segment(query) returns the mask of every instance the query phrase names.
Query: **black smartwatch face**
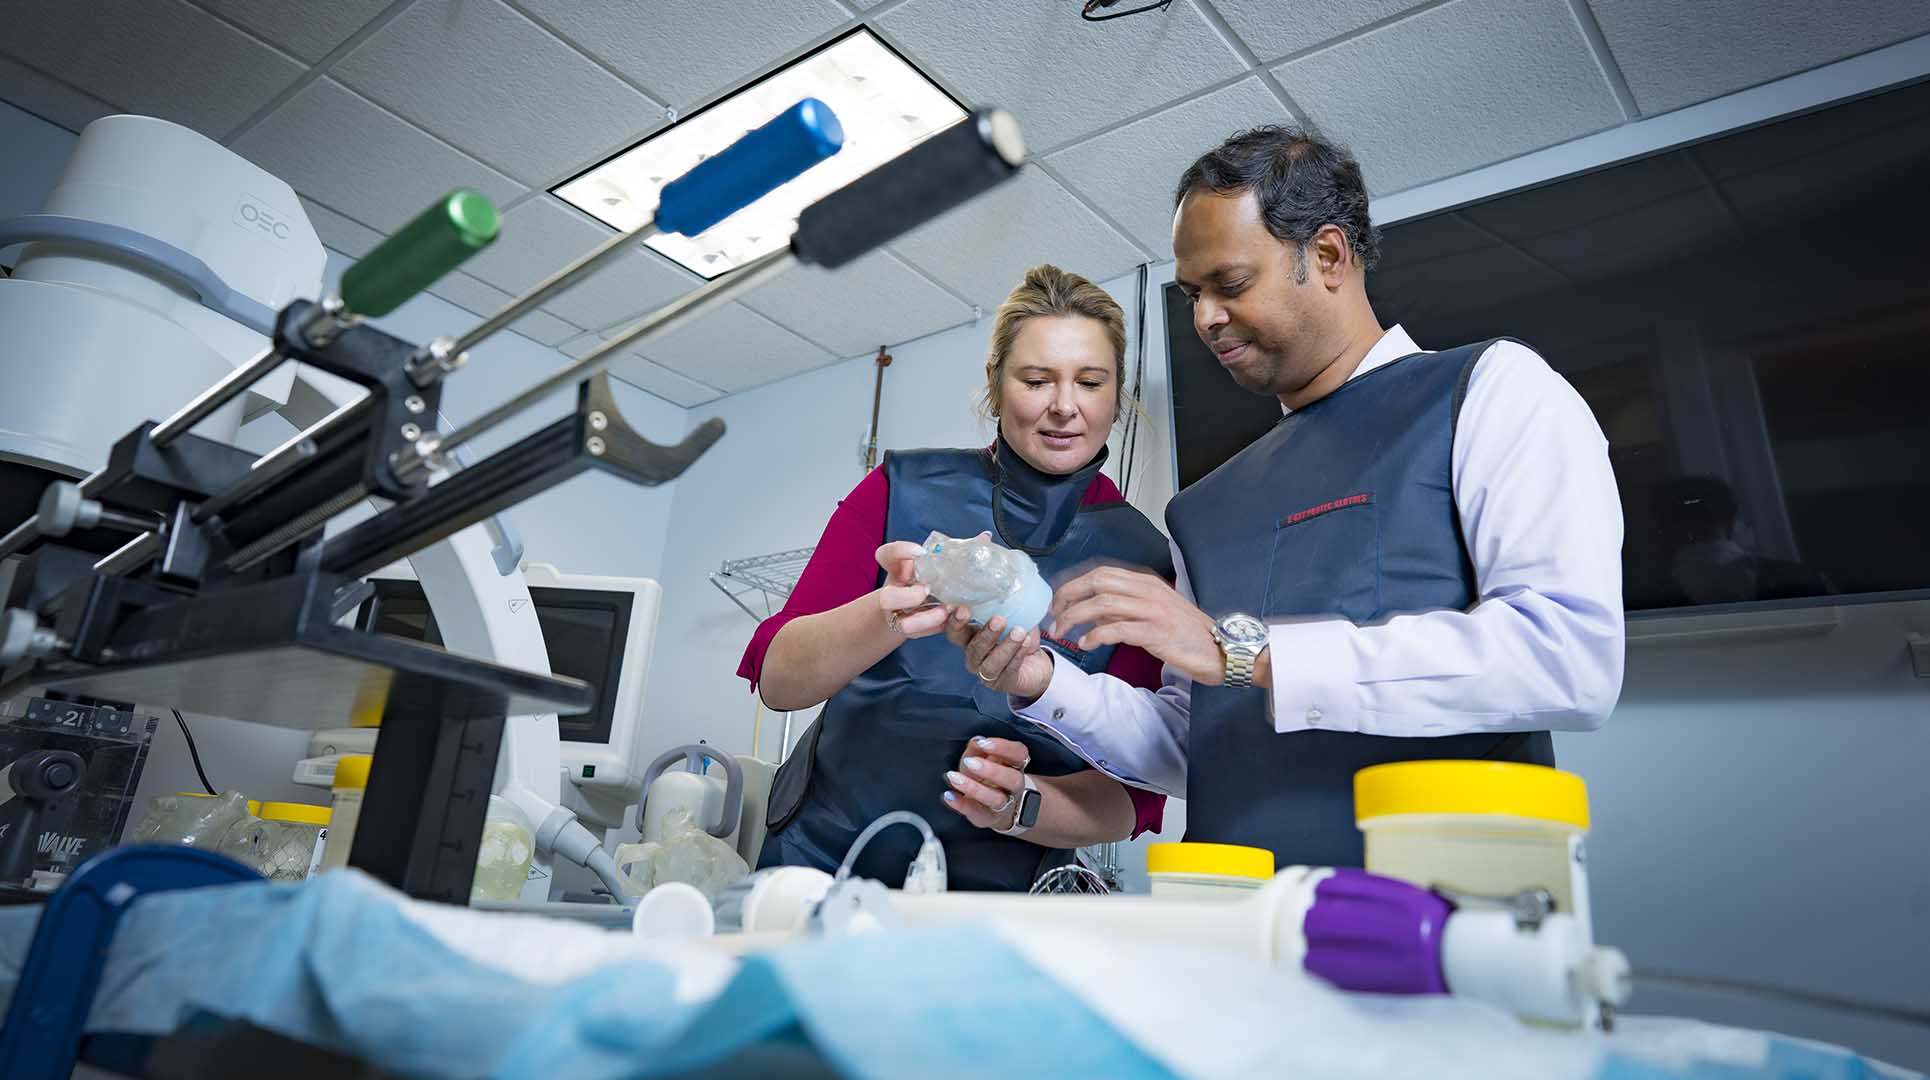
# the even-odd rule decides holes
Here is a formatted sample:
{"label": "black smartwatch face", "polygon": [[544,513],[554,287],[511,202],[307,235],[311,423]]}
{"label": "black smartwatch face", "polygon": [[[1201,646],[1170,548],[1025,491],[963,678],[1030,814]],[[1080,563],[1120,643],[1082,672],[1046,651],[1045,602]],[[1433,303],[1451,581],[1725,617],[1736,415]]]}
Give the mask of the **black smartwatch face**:
{"label": "black smartwatch face", "polygon": [[1016,818],[1016,822],[1020,827],[1031,828],[1036,824],[1039,812],[1041,800],[1040,792],[1034,790],[1026,790],[1020,801]]}

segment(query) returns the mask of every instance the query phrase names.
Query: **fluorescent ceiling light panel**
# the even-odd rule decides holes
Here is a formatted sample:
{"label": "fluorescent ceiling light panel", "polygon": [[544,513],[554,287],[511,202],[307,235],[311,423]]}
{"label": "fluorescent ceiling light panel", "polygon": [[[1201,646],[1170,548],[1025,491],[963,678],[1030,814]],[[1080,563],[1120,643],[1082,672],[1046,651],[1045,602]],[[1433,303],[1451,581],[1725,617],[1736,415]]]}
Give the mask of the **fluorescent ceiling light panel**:
{"label": "fluorescent ceiling light panel", "polygon": [[842,150],[783,186],[697,236],[657,235],[647,245],[708,279],[788,244],[802,209],[965,117],[964,109],[867,30],[861,29],[665,130],[554,189],[557,196],[621,232],[633,230],[654,214],[662,186],[808,96],[823,100],[838,117],[845,136]]}

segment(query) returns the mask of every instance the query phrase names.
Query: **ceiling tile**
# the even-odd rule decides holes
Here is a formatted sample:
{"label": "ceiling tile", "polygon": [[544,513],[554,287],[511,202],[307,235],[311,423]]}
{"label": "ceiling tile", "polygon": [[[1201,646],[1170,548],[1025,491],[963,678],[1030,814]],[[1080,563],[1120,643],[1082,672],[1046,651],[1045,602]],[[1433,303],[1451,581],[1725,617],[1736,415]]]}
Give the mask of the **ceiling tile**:
{"label": "ceiling tile", "polygon": [[545,309],[586,328],[600,329],[629,321],[682,295],[699,284],[695,278],[652,251],[636,250],[620,256],[560,296],[545,304]]}
{"label": "ceiling tile", "polygon": [[741,305],[734,302],[672,329],[663,337],[643,343],[637,351],[645,357],[686,377],[728,392],[737,392],[836,361],[836,357]]}
{"label": "ceiling tile", "polygon": [[581,329],[540,309],[513,322],[509,328],[520,334],[544,345],[554,347],[579,334]]}
{"label": "ceiling tile", "polygon": [[1290,123],[1293,118],[1257,76],[1147,117],[1049,156],[1044,162],[1077,193],[1127,228],[1135,239],[1160,259],[1171,258],[1172,193],[1179,176],[1201,155],[1238,130],[1266,123]]}
{"label": "ceiling tile", "polygon": [[724,396],[722,391],[687,378],[633,353],[614,363],[609,370],[612,375],[658,397],[685,408],[697,406]]}
{"label": "ceiling tile", "polygon": [[1652,115],[1739,90],[1930,31],[1930,5],[1917,0],[1837,0],[1822,6],[1811,0],[1698,0],[1693,4],[1672,0],[1589,0],[1596,19],[1642,113]]}
{"label": "ceiling tile", "polygon": [[360,258],[384,239],[383,235],[307,198],[301,198],[301,204],[322,243],[333,250],[355,258]]}
{"label": "ceiling tile", "polygon": [[[511,300],[511,296],[461,271],[445,274],[429,291],[481,318],[494,314]],[[582,333],[581,329],[539,310],[513,322],[509,328],[522,336],[549,346],[555,346]],[[448,331],[453,333],[460,328],[451,327]]]}
{"label": "ceiling tile", "polygon": [[332,80],[323,77],[303,89],[233,143],[234,149],[303,193],[383,232],[393,232],[458,185],[473,188],[501,205],[525,190],[512,180],[422,132]]}
{"label": "ceiling tile", "polygon": [[500,288],[520,293],[611,237],[612,229],[593,221],[548,194],[541,194],[506,211],[497,240],[467,263],[465,271]]}
{"label": "ceiling tile", "polygon": [[720,16],[716,0],[652,0],[647,17],[640,17],[633,0],[523,0],[522,7],[590,54],[678,108],[686,108],[731,85],[760,74],[783,57],[818,40],[851,20],[848,12],[830,0],[741,0],[728,6],[728,16]]}
{"label": "ceiling tile", "polygon": [[1214,5],[1230,26],[1263,62],[1275,60],[1348,34],[1422,4],[1427,0],[1329,0],[1319,3],[1282,3],[1278,0],[1216,0]]}
{"label": "ceiling tile", "polygon": [[751,292],[741,303],[845,358],[870,353],[881,345],[894,345],[971,320],[973,309],[889,253],[879,250],[833,272],[814,267],[799,267]]}
{"label": "ceiling tile", "polygon": [[498,0],[418,0],[405,13],[379,30],[334,65],[331,72],[350,86],[494,167],[535,187],[585,167],[617,147],[629,144],[664,124],[663,107]]}
{"label": "ceiling tile", "polygon": [[572,359],[579,359],[601,343],[609,338],[610,334],[602,332],[583,332],[558,345],[559,351]]}
{"label": "ceiling tile", "polygon": [[[518,295],[609,239],[613,232],[546,193],[507,211],[499,239],[465,266],[466,272]],[[573,325],[599,330],[658,306],[696,287],[698,279],[640,246],[609,263],[544,305],[544,309]]]}
{"label": "ceiling tile", "polygon": [[219,140],[290,85],[305,71],[302,64],[201,10],[176,0],[97,0],[91,3],[10,3],[0,38],[0,54],[13,56],[117,108],[178,122]]}
{"label": "ceiling tile", "polygon": [[1613,126],[1624,116],[1565,0],[1456,0],[1273,69],[1286,90],[1322,128],[1355,151],[1372,193],[1390,193],[1499,161]]}
{"label": "ceiling tile", "polygon": [[1001,105],[1019,118],[1029,147],[1042,152],[1239,74],[1245,65],[1189,0],[1178,0],[1168,10],[1102,23],[1083,22],[1074,3],[1014,3],[1010,0],[912,0],[877,19],[877,26],[921,68],[956,88],[968,105]]}
{"label": "ceiling tile", "polygon": [[891,244],[891,251],[988,310],[995,308],[1021,279],[1025,269],[1049,261],[1099,282],[1125,272],[1143,260],[1143,254],[1058,183],[1037,169],[1025,169],[1014,179]]}
{"label": "ceiling tile", "polygon": [[264,39],[311,63],[320,60],[344,42],[390,4],[391,0],[235,0],[193,0],[198,6],[217,13]]}
{"label": "ceiling tile", "polygon": [[94,119],[119,112],[114,106],[73,88],[24,64],[0,55],[0,99],[61,127],[77,133]]}

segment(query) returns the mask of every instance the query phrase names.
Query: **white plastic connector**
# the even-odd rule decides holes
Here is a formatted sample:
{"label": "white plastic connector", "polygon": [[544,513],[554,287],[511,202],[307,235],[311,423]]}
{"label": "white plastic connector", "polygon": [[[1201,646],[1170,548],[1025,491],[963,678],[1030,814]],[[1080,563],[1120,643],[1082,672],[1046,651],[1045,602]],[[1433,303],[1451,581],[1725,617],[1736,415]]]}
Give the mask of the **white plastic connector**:
{"label": "white plastic connector", "polygon": [[907,871],[902,891],[908,893],[944,893],[948,887],[948,872],[942,844],[934,837],[930,837],[923,843]]}
{"label": "white plastic connector", "polygon": [[1595,946],[1583,957],[1576,970],[1577,987],[1585,998],[1604,1005],[1619,1007],[1626,1003],[1631,993],[1632,985],[1631,965],[1620,949],[1606,946]]}

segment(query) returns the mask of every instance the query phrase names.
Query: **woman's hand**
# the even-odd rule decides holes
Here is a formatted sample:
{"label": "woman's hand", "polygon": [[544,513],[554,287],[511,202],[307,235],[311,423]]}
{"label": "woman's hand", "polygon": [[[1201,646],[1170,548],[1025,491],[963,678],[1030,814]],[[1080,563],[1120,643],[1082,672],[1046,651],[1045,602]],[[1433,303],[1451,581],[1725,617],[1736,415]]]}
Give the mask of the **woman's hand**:
{"label": "woman's hand", "polygon": [[886,626],[906,638],[920,638],[944,631],[950,612],[944,606],[931,600],[927,588],[917,582],[915,558],[925,552],[920,545],[906,541],[886,543],[877,549],[876,560],[886,574],[886,582],[876,593]]}
{"label": "woman's hand", "polygon": [[1011,827],[1017,806],[1017,795],[1024,787],[1024,771],[1030,761],[1030,751],[1022,742],[980,735],[969,741],[956,769],[945,774],[950,789],[943,794],[944,804],[979,828],[1003,829]]}
{"label": "woman's hand", "polygon": [[944,625],[947,638],[963,650],[966,666],[988,687],[1028,702],[1044,694],[1053,674],[1054,662],[1050,653],[1041,648],[1041,632],[1035,628],[1023,634],[1005,633],[1006,621],[997,616],[981,627],[971,625],[969,608],[959,607]]}

